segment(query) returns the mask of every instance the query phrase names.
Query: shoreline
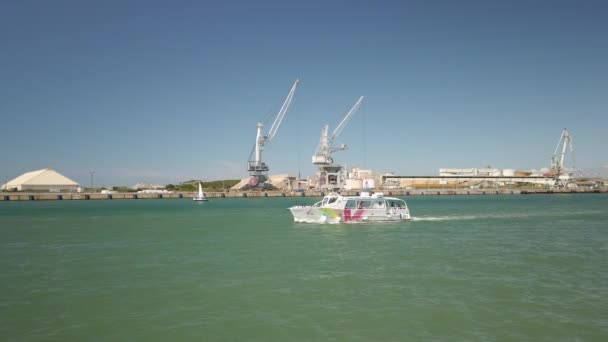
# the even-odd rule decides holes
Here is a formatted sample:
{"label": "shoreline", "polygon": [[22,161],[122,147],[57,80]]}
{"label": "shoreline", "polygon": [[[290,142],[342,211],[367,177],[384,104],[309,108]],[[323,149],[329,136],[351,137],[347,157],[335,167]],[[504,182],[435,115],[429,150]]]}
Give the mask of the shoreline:
{"label": "shoreline", "polygon": [[[110,200],[165,199],[190,199],[195,196],[196,192],[152,193],[116,193],[112,194],[90,193],[12,193],[0,193],[0,202],[23,201],[81,200]],[[386,197],[421,196],[443,196],[466,195],[523,195],[546,194],[585,194],[608,193],[608,189],[557,189],[553,190],[539,189],[421,189],[412,190],[395,189],[375,191],[382,192]],[[286,197],[321,197],[330,192],[318,191],[304,191],[300,192],[292,191],[231,191],[227,192],[204,192],[208,199],[227,198],[263,198]],[[349,190],[340,192],[346,196],[356,196],[361,192]]]}

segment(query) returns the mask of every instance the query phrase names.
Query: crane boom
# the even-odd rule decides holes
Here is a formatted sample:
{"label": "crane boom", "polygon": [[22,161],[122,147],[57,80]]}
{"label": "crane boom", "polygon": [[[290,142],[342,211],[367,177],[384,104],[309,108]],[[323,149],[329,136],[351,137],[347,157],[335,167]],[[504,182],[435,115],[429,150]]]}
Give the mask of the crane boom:
{"label": "crane boom", "polygon": [[567,143],[569,139],[569,137],[566,130],[565,132],[564,130],[564,141],[560,157],[560,166],[563,167],[564,163],[565,152],[567,147]]}
{"label": "crane boom", "polygon": [[558,141],[558,143],[553,154],[554,158],[557,155],[559,148],[562,143],[562,139],[563,140],[565,135],[567,131],[567,130],[565,127],[564,130],[562,132]]}
{"label": "crane boom", "polygon": [[346,149],[347,145],[333,146],[333,141],[337,138],[352,116],[360,106],[365,96],[361,96],[354,105],[344,117],[337,127],[334,130],[331,136],[328,136],[329,125],[325,125],[321,132],[320,142],[316,152],[313,156],[313,164],[320,165],[325,165],[332,164],[333,160],[331,156],[333,152]]}
{"label": "crane boom", "polygon": [[[567,147],[571,152],[575,152],[572,144],[572,139],[569,132],[567,128],[564,128],[554,152],[552,159],[552,163],[551,167],[558,175],[564,168],[564,161]],[[561,152],[559,152],[561,147]]]}
{"label": "crane boom", "polygon": [[267,135],[263,135],[263,123],[257,123],[257,132],[254,146],[248,162],[248,170],[252,177],[250,180],[249,185],[255,187],[260,185],[265,187],[267,178],[266,174],[269,170],[269,166],[262,160],[262,152],[265,144],[270,141],[275,136],[280,125],[292,101],[296,89],[300,79],[296,79],[281,107]]}
{"label": "crane boom", "polygon": [[361,96],[354,105],[348,112],[332,133],[331,136],[328,136],[329,125],[325,125],[321,131],[321,137],[316,151],[312,158],[313,164],[319,166],[319,187],[323,189],[329,189],[333,191],[342,188],[344,184],[344,180],[346,175],[341,165],[334,164],[332,156],[333,152],[345,150],[347,146],[343,144],[338,146],[333,145],[334,140],[337,138],[349,121],[352,116],[360,106],[365,96]]}
{"label": "crane boom", "polygon": [[341,132],[344,128],[352,116],[357,110],[360,106],[365,96],[361,96],[339,124],[334,130],[332,134],[329,139],[330,142],[334,140]]}
{"label": "crane boom", "polygon": [[296,89],[300,79],[296,79],[292,86],[290,91],[280,109],[269,131],[267,136],[266,141],[270,141],[275,136],[278,129],[281,124],[284,117],[290,105],[294,95]]}

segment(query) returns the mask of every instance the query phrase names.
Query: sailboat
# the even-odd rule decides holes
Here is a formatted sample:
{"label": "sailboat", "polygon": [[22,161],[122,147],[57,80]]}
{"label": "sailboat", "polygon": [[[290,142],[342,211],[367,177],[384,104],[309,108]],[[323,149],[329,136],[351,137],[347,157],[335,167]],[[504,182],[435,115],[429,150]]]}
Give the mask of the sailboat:
{"label": "sailboat", "polygon": [[198,190],[198,195],[194,197],[193,198],[194,201],[208,201],[207,197],[205,195],[202,190],[202,186],[200,182],[199,181]]}

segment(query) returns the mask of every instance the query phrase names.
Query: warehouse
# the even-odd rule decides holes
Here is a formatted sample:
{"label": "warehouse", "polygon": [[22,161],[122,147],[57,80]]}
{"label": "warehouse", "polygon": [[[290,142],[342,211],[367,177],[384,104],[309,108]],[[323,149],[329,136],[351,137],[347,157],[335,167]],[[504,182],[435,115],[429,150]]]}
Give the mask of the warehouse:
{"label": "warehouse", "polygon": [[2,189],[8,191],[18,191],[41,192],[77,192],[79,188],[79,184],[72,180],[64,176],[52,169],[48,168],[40,170],[28,172],[2,185]]}

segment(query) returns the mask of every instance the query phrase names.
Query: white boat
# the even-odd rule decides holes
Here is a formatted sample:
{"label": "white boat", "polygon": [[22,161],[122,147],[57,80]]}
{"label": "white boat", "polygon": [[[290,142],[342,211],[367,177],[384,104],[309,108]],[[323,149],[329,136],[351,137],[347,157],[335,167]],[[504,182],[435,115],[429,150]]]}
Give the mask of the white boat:
{"label": "white boat", "polygon": [[314,223],[346,223],[369,222],[410,220],[411,218],[408,206],[404,200],[392,197],[384,197],[382,193],[371,194],[363,191],[359,196],[345,196],[335,193],[331,193],[325,196],[323,200],[308,206],[298,206],[290,207],[289,209],[293,216],[295,222]]}
{"label": "white boat", "polygon": [[200,182],[199,183],[198,188],[198,192],[197,196],[193,197],[193,200],[196,201],[208,201],[207,197],[205,195],[202,190],[202,186]]}

